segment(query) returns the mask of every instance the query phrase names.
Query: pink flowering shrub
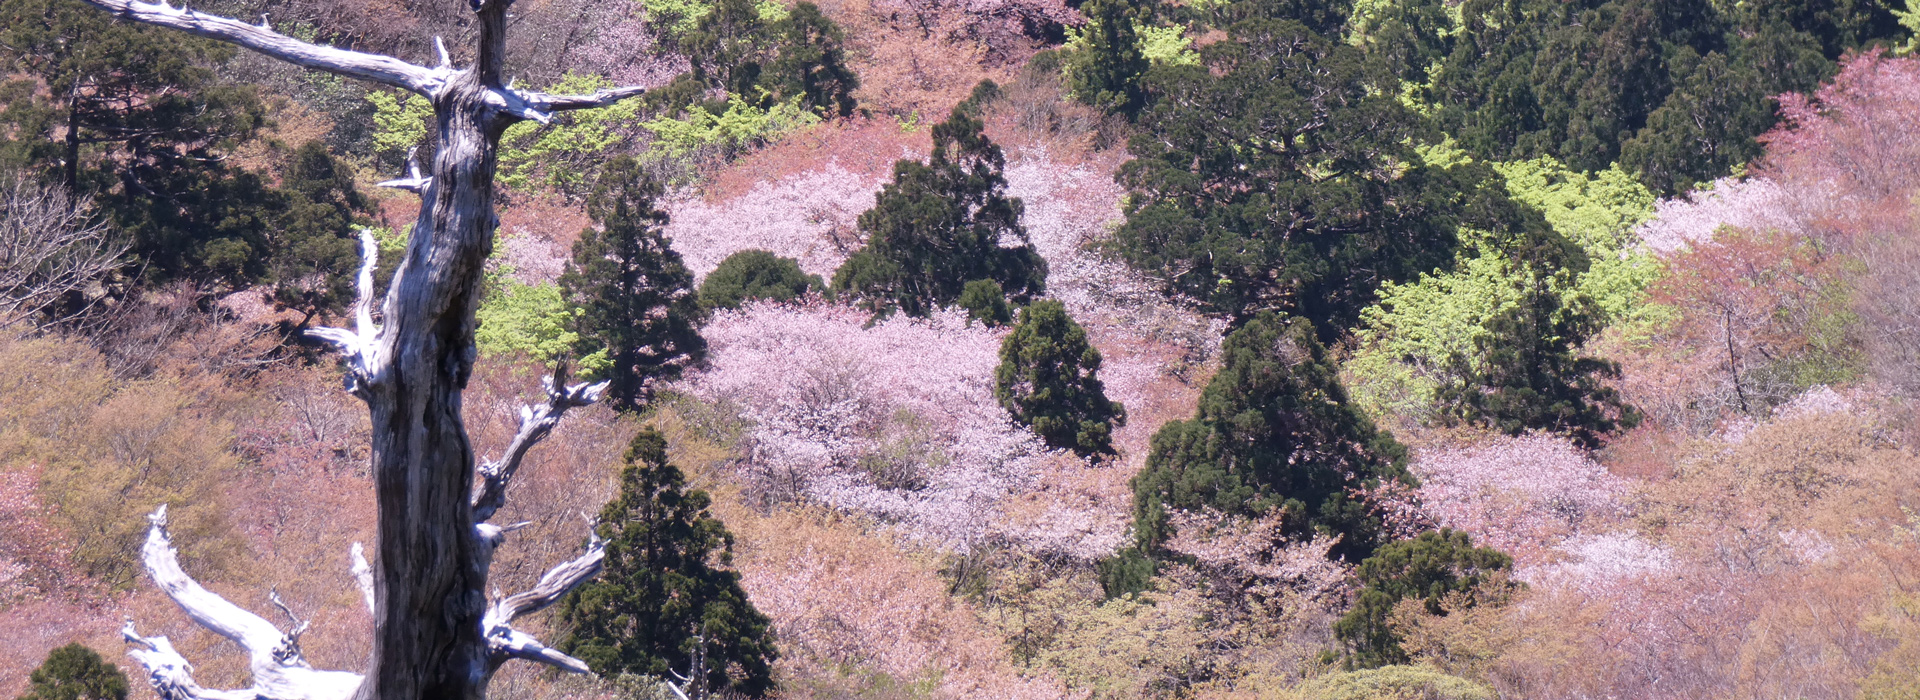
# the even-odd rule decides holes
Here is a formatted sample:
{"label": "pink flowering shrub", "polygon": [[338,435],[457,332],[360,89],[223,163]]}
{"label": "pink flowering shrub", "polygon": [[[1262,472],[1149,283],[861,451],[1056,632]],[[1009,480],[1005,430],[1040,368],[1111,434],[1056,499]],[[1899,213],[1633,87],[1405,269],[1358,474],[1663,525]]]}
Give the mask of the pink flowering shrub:
{"label": "pink flowering shrub", "polygon": [[1774,231],[1802,235],[1807,231],[1798,213],[1789,203],[1789,191],[1776,181],[1761,176],[1747,179],[1724,178],[1716,181],[1708,188],[1657,202],[1653,216],[1640,226],[1637,233],[1642,242],[1656,254],[1665,257],[1711,241],[1723,227],[1765,232]]}
{"label": "pink flowering shrub", "polygon": [[858,175],[829,160],[824,166],[774,181],[758,183],[743,194],[714,204],[692,195],[682,195],[667,205],[671,219],[666,232],[695,275],[705,276],[730,254],[747,249],[761,249],[798,260],[804,271],[828,279],[851,252],[862,244],[854,224],[861,213],[872,207],[875,194],[884,182],[881,178]]}
{"label": "pink flowering shrub", "polygon": [[1627,485],[1563,438],[1542,434],[1497,438],[1472,448],[1425,450],[1418,454],[1411,467],[1422,483],[1418,493],[1436,523],[1471,533],[1477,542],[1513,554],[1519,568],[1546,563],[1553,558],[1552,548],[1569,538],[1610,526],[1623,515]]}
{"label": "pink flowering shrub", "polygon": [[693,396],[734,407],[748,424],[743,470],[749,489],[765,501],[809,500],[898,523],[909,538],[942,548],[965,550],[989,533],[1001,500],[1030,486],[1036,462],[1046,455],[1036,437],[1013,423],[992,395],[992,379],[1002,332],[969,323],[960,312],[942,312],[929,319],[896,317],[869,326],[866,312],[822,303],[794,306],[760,303],[718,314],[703,332],[710,345],[709,365],[686,384]]}

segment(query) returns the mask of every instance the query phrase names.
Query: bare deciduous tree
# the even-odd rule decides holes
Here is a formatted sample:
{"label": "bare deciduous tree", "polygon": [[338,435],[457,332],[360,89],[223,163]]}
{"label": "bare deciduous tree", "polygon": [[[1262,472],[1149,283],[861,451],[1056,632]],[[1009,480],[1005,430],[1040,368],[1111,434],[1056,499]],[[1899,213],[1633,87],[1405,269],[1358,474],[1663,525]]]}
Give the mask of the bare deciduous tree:
{"label": "bare deciduous tree", "polygon": [[462,394],[476,357],[473,337],[483,269],[497,225],[494,184],[498,138],[509,125],[523,120],[548,121],[552,112],[604,106],[641,93],[642,88],[613,88],[590,95],[560,96],[516,89],[502,80],[510,0],[468,0],[477,39],[472,66],[457,68],[442,45],[438,66],[422,67],[395,58],[300,42],[263,26],[168,6],[127,0],[84,0],[118,17],[229,42],[299,66],[402,88],[426,97],[435,105],[438,145],[430,171],[391,184],[422,195],[421,214],[384,298],[379,326],[372,313],[374,241],[363,234],[364,262],[352,329],[316,329],[311,335],[336,347],[346,359],[349,390],[369,404],[379,540],[370,583],[376,635],[365,676],[313,671],[299,654],[299,624],[288,633],[202,589],[173,563],[162,514],[157,513],[146,551],[146,565],[156,582],[197,622],[243,646],[252,657],[253,689],[210,691],[192,682],[186,662],[162,639],[126,631],[157,690],[166,700],[246,698],[478,699],[502,663],[517,657],[583,672],[585,665],[510,627],[513,618],[541,609],[600,570],[600,546],[550,571],[532,591],[489,602],[487,583],[491,557],[506,532],[489,522],[528,449],[546,435],[568,409],[597,401],[605,385],[566,384],[563,371],[549,381],[547,403],[524,409],[521,430],[503,457],[478,469],[462,417]]}
{"label": "bare deciduous tree", "polygon": [[64,190],[22,179],[7,183],[0,179],[0,330],[34,318],[72,294],[96,283],[118,267],[128,245],[112,239],[107,226],[89,215],[87,201],[77,202]]}

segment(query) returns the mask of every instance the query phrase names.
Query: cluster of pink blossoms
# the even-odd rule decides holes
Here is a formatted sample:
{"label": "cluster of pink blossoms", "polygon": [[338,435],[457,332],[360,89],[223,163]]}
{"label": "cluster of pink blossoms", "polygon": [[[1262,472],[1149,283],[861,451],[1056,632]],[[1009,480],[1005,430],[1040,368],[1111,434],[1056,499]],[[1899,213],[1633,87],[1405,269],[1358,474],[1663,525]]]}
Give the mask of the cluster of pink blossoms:
{"label": "cluster of pink blossoms", "polygon": [[1623,514],[1626,484],[1562,437],[1540,434],[1518,437],[1501,437],[1471,448],[1422,451],[1411,467],[1422,482],[1420,497],[1436,523],[1471,533],[1478,542],[1514,554],[1520,566],[1543,564],[1554,559],[1553,547],[1572,538],[1611,525]]}
{"label": "cluster of pink blossoms", "polygon": [[797,260],[806,272],[828,278],[853,250],[862,245],[855,226],[859,215],[874,206],[874,196],[885,181],[848,171],[832,161],[823,167],[771,182],[756,183],[747,193],[715,204],[691,195],[680,195],[667,205],[671,219],[666,232],[695,275],[705,276],[729,255],[745,249],[760,249]]}
{"label": "cluster of pink blossoms", "polygon": [[1048,455],[1033,434],[1012,422],[993,396],[992,380],[1002,333],[967,321],[963,314],[943,311],[926,320],[898,317],[868,325],[868,313],[829,304],[784,305],[760,303],[716,315],[704,333],[710,345],[709,366],[687,382],[692,395],[734,407],[749,424],[745,475],[752,490],[765,500],[807,499],[899,524],[906,536],[941,548],[965,550],[991,533],[1003,499],[1030,486],[1036,463]]}

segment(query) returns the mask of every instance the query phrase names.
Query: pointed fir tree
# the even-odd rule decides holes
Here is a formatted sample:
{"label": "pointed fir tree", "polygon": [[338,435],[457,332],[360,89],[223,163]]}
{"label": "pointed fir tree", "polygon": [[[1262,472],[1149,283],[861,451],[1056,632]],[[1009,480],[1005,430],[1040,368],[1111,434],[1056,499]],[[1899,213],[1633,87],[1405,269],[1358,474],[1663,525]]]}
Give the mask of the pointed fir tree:
{"label": "pointed fir tree", "polygon": [[1112,429],[1125,425],[1126,411],[1120,403],[1108,400],[1098,374],[1103,359],[1099,351],[1088,343],[1084,329],[1071,318],[1062,304],[1055,300],[1041,300],[1021,310],[1019,322],[1003,342],[1000,355],[1002,360],[996,371],[996,396],[1018,422],[1030,426],[1051,448],[1070,449],[1082,457],[1113,454]]}
{"label": "pointed fir tree", "polygon": [[1068,69],[1069,85],[1075,98],[1082,102],[1107,111],[1133,116],[1145,105],[1144,77],[1150,66],[1136,28],[1139,13],[1128,0],[1090,0],[1080,8],[1088,19],[1082,30],[1086,43],[1069,58]]}
{"label": "pointed fir tree", "polygon": [[[853,255],[834,273],[833,286],[881,316],[897,310],[918,317],[957,301],[970,281],[993,280],[1014,302],[1024,304],[1043,291],[1047,264],[1030,245],[1020,221],[1022,202],[1005,194],[1004,153],[983,134],[983,123],[979,120],[980,97],[956,106],[948,119],[932,128],[933,152],[928,164],[903,159],[895,164],[893,181],[884,187],[873,208],[859,216],[858,225],[868,244]],[[992,96],[991,84],[985,83],[974,91],[977,96]]]}
{"label": "pointed fir tree", "polygon": [[601,511],[596,531],[606,542],[605,572],[560,601],[558,619],[568,634],[561,647],[600,674],[634,673],[666,678],[687,674],[702,651],[708,689],[761,697],[772,689],[771,666],[777,655],[769,619],[754,608],[740,584],[738,573],[722,568],[731,564],[732,535],[708,510],[711,500],[704,490],[687,490],[683,473],[668,461],[665,438],[649,427],[633,439],[621,474],[619,495]]}
{"label": "pointed fir tree", "polygon": [[1348,667],[1369,668],[1410,662],[1400,635],[1389,622],[1397,603],[1408,598],[1423,600],[1426,613],[1443,616],[1450,611],[1443,605],[1450,594],[1459,594],[1454,603],[1466,607],[1503,604],[1513,585],[1506,582],[1503,575],[1511,571],[1512,558],[1493,548],[1473,546],[1469,534],[1445,529],[1421,533],[1418,537],[1385,545],[1359,565],[1358,576],[1363,586],[1353,608],[1333,625],[1335,636],[1346,647]]}
{"label": "pointed fir tree", "polygon": [[580,309],[573,322],[580,339],[575,351],[584,357],[603,355],[607,368],[603,377],[611,382],[606,400],[618,410],[637,410],[650,399],[654,382],[677,378],[683,370],[704,360],[707,345],[697,331],[708,315],[694,290],[693,277],[662,232],[668,215],[654,206],[663,188],[631,158],[622,156],[609,164],[588,204],[588,213],[601,227],[584,230],[572,249],[572,259],[558,283],[567,300]]}
{"label": "pointed fir tree", "polygon": [[129,691],[128,678],[116,665],[104,661],[98,653],[80,643],[73,643],[52,651],[42,665],[30,673],[28,692],[18,700],[125,700]]}
{"label": "pointed fir tree", "polygon": [[1328,554],[1347,561],[1362,561],[1387,540],[1382,521],[1369,504],[1351,494],[1393,481],[1416,484],[1406,467],[1407,450],[1352,405],[1310,323],[1267,312],[1227,336],[1222,349],[1222,367],[1203,392],[1195,418],[1169,423],[1154,435],[1145,469],[1133,479],[1136,545],[1101,567],[1110,594],[1138,587],[1151,569],[1141,561],[1166,556],[1161,547],[1172,535],[1169,511],[1211,509],[1230,516],[1259,517],[1276,512],[1282,513],[1282,535],[1303,541],[1319,534],[1341,538]]}
{"label": "pointed fir tree", "polygon": [[1598,449],[1608,434],[1637,425],[1641,418],[1605,381],[1619,377],[1619,366],[1607,360],[1581,355],[1578,349],[1602,329],[1598,311],[1584,294],[1564,295],[1561,290],[1571,288],[1573,271],[1563,269],[1550,274],[1530,267],[1520,273],[1520,300],[1487,320],[1475,343],[1477,362],[1456,354],[1449,363],[1453,380],[1442,386],[1438,394],[1446,422],[1478,424],[1515,436],[1534,430],[1561,433],[1586,449]]}

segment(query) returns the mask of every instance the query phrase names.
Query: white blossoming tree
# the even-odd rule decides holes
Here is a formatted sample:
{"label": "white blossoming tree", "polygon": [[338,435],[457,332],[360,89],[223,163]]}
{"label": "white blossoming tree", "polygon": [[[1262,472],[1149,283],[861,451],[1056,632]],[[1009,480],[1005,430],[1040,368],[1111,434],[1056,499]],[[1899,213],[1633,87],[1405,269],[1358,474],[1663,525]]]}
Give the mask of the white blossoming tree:
{"label": "white blossoming tree", "polygon": [[596,541],[584,555],[551,569],[531,591],[489,600],[487,581],[492,553],[503,541],[504,529],[487,522],[504,502],[506,488],[530,448],[548,434],[567,410],[597,401],[605,385],[567,384],[562,370],[548,383],[546,404],[524,407],[521,428],[503,457],[477,466],[462,416],[462,394],[474,362],[475,309],[497,222],[494,205],[497,143],[506,127],[526,119],[545,123],[555,111],[601,107],[643,92],[635,86],[562,97],[517,89],[501,81],[510,0],[469,0],[478,41],[472,65],[456,67],[442,44],[437,66],[418,66],[390,57],[311,44],[244,22],[171,6],[126,0],[84,0],[122,19],[168,28],[244,47],[296,65],[402,89],[427,97],[434,107],[438,140],[429,171],[384,184],[419,193],[423,204],[410,241],[385,294],[377,326],[373,309],[374,241],[365,235],[354,328],[313,331],[346,358],[348,389],[367,403],[371,414],[378,539],[371,566],[355,551],[355,572],[376,622],[372,654],[361,673],[313,670],[300,653],[301,623],[287,631],[207,591],[181,569],[166,531],[164,509],[155,513],[143,560],[154,581],[197,623],[237,643],[251,656],[252,688],[214,691],[196,684],[187,661],[162,637],[140,637],[130,620],[124,632],[159,695],[166,700],[476,699],[484,697],[491,676],[505,662],[516,657],[583,672],[585,665],[510,627],[514,618],[545,607],[600,570],[603,555]]}

